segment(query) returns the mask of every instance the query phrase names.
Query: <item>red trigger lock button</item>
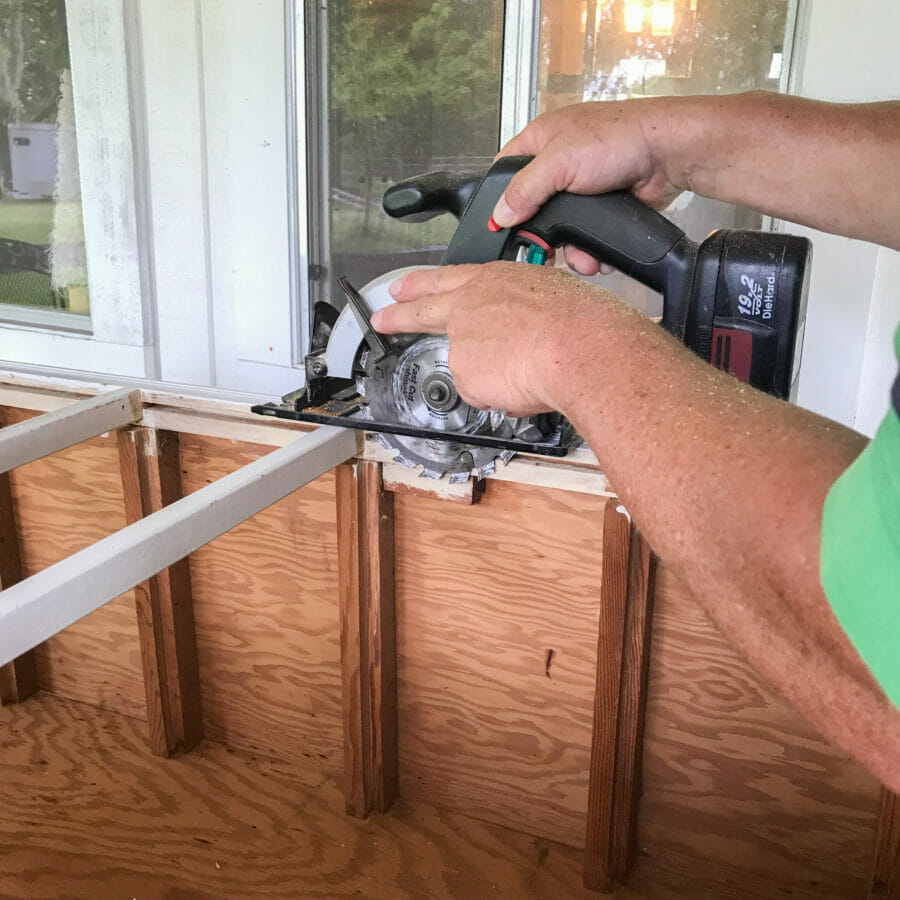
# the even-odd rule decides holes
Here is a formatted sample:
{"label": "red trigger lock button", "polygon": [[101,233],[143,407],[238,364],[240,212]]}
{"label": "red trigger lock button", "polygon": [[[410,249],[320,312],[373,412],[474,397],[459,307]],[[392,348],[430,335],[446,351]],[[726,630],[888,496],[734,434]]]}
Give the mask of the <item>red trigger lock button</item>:
{"label": "red trigger lock button", "polygon": [[501,231],[502,227],[494,220],[493,216],[491,216],[488,221],[487,226],[490,231],[495,233]]}

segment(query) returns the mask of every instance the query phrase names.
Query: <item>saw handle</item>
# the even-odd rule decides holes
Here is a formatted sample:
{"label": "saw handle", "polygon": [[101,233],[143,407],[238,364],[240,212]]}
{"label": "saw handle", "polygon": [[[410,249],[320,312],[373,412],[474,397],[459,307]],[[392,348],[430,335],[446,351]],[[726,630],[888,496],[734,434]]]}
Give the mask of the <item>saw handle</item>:
{"label": "saw handle", "polygon": [[532,219],[512,228],[493,231],[487,227],[495,205],[515,173],[531,161],[531,157],[517,156],[499,158],[486,172],[469,174],[433,172],[394,184],[384,195],[383,207],[390,216],[407,221],[421,222],[448,211],[461,220],[440,264],[482,263],[511,257],[518,232],[529,232],[553,247],[572,244],[664,295],[666,300],[663,325],[675,333],[684,323],[684,301],[697,248],[679,228],[625,190],[590,196],[562,192],[551,197]]}
{"label": "saw handle", "polygon": [[388,214],[419,221],[450,211],[461,221],[441,262],[445,264],[481,263],[513,258],[521,243],[576,246],[663,295],[663,327],[704,359],[767,392],[786,398],[795,390],[809,278],[810,243],[805,239],[783,234],[728,230],[716,231],[697,246],[677,226],[624,190],[589,197],[564,192],[553,195],[531,219],[510,229],[498,229],[491,219],[494,207],[511,180],[532,158],[501,157],[483,174],[462,175],[444,172],[412,178],[389,190],[383,203]]}
{"label": "saw handle", "polygon": [[387,189],[382,198],[382,205],[385,212],[395,219],[415,223],[427,221],[441,214],[451,213],[461,220],[465,209],[483,177],[483,173],[463,174],[444,171],[423,174],[397,183]]}

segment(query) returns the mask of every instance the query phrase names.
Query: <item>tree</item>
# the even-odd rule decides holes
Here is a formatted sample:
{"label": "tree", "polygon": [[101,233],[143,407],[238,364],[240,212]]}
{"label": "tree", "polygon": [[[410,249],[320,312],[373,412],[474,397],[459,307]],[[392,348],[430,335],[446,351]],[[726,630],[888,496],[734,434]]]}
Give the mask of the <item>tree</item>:
{"label": "tree", "polygon": [[330,8],[335,29],[330,51],[331,91],[334,110],[332,121],[338,134],[334,149],[333,172],[340,183],[344,155],[358,159],[355,168],[362,168],[366,197],[363,230],[369,227],[375,161],[409,154],[425,161],[434,156],[492,154],[496,148],[498,130],[499,68],[494,0],[409,0],[404,4],[345,2]]}

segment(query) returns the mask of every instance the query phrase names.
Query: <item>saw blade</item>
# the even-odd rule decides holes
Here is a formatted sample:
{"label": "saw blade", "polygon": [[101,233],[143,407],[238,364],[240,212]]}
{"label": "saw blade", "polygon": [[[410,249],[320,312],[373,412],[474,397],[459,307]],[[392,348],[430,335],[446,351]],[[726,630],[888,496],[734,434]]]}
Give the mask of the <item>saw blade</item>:
{"label": "saw blade", "polygon": [[[448,364],[449,342],[446,336],[413,336],[394,339],[395,352],[376,362],[367,353],[364,362],[366,373],[359,381],[359,387],[367,400],[371,417],[378,421],[389,421],[433,431],[449,431],[465,434],[483,434],[491,431],[490,413],[471,406],[459,397]],[[460,442],[383,433],[379,442],[398,451],[397,461],[409,467],[422,466],[422,476],[437,479],[448,473],[452,482],[466,481],[473,470],[479,478],[494,473],[496,456],[508,460],[513,453],[498,452],[493,448],[468,445]]]}
{"label": "saw blade", "polygon": [[[352,378],[364,340],[364,334],[352,306],[348,304],[341,311],[331,331],[325,353],[326,370],[329,376],[340,378]],[[412,266],[387,272],[367,283],[359,292],[369,309],[374,312],[394,302],[389,293],[390,286],[399,278],[409,272],[434,268],[434,266]]]}

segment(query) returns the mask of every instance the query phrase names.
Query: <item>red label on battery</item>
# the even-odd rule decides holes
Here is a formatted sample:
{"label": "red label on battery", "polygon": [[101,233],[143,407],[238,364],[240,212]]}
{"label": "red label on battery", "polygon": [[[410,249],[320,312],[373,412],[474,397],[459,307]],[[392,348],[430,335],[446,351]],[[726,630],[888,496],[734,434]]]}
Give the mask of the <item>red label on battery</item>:
{"label": "red label on battery", "polygon": [[744,382],[749,382],[752,364],[753,352],[753,337],[749,332],[737,329],[713,328],[711,355],[710,360],[716,367],[724,370]]}

